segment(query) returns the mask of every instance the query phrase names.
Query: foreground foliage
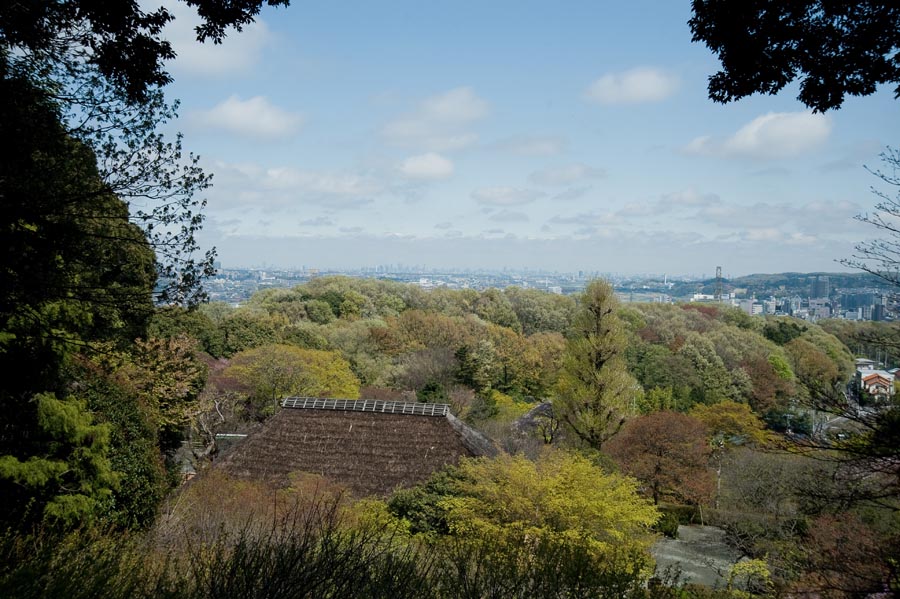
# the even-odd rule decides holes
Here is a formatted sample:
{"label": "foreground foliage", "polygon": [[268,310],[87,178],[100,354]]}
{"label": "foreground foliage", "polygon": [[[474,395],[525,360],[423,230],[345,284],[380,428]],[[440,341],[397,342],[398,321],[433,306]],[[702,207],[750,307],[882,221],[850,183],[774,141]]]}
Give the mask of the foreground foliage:
{"label": "foreground foliage", "polygon": [[[588,539],[599,532],[539,534],[536,538],[533,529],[510,525],[501,536],[411,535],[402,520],[395,520],[380,501],[351,502],[336,488],[315,477],[299,476],[290,488],[277,491],[257,483],[234,481],[216,475],[188,487],[153,531],[145,535],[111,534],[103,530],[87,530],[65,537],[33,536],[0,538],[0,595],[7,597],[159,597],[182,598],[231,597],[326,597],[457,598],[670,597],[672,591],[663,587],[645,588],[649,566],[645,551],[637,547],[598,555]],[[583,461],[566,458],[565,474],[544,473],[541,478],[573,481],[596,474]],[[561,526],[583,527],[571,513],[567,524],[554,522],[560,512],[550,510],[539,527],[551,532]],[[644,520],[653,520],[654,509],[623,488]],[[607,513],[607,527],[630,515]],[[554,465],[559,458],[550,458],[543,467]],[[472,463],[476,471],[490,465]]]}

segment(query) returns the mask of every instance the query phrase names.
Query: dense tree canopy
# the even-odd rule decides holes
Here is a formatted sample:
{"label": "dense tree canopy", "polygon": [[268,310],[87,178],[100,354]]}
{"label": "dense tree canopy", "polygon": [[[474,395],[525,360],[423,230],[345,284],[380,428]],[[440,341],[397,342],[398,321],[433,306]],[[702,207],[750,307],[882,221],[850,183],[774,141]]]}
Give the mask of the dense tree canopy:
{"label": "dense tree canopy", "polygon": [[[161,36],[163,27],[175,18],[164,6],[148,12],[139,3],[125,2],[113,6],[103,0],[66,0],[59,1],[14,2],[0,12],[0,53],[14,50],[21,53],[57,52],[66,45],[78,45],[90,54],[90,59],[105,77],[135,101],[145,101],[149,88],[167,84],[171,80],[164,68],[164,62],[176,57],[170,43]],[[263,0],[245,0],[238,2],[227,2],[220,0],[188,0],[187,4],[195,8],[203,21],[197,29],[197,41],[211,40],[220,44],[228,27],[239,29],[253,21],[263,4]],[[268,5],[287,5],[289,0],[267,0]]]}
{"label": "dense tree canopy", "polygon": [[[95,513],[96,504],[109,494],[117,477],[108,468],[109,427],[95,424],[83,397],[74,389],[69,365],[76,353],[101,345],[122,350],[144,331],[153,309],[152,294],[156,278],[155,257],[144,233],[129,220],[128,206],[106,188],[99,176],[95,155],[86,144],[66,133],[58,107],[29,79],[4,69],[0,74],[0,137],[17,140],[0,148],[0,195],[5,201],[0,236],[5,249],[0,260],[0,370],[7,374],[0,384],[0,412],[4,413],[0,452],[7,467],[0,474],[0,495],[10,498],[8,515],[19,525],[49,517],[72,524]],[[40,464],[65,464],[68,450],[84,462],[59,468],[60,481]],[[41,498],[25,516],[22,511],[35,496]],[[72,508],[66,515],[52,505]],[[32,484],[41,479],[39,491]],[[0,69],[7,67],[0,57]]]}
{"label": "dense tree canopy", "polygon": [[[195,195],[208,187],[210,178],[197,165],[197,156],[183,157],[180,138],[167,142],[158,129],[175,115],[175,107],[165,103],[160,87],[168,81],[163,62],[174,56],[161,30],[172,17],[164,7],[147,13],[136,3],[40,1],[13,4],[0,11],[0,135],[6,142],[0,150],[0,193],[4,208],[0,222],[0,370],[9,374],[0,385],[0,410],[4,414],[0,442],[0,490],[11,522],[23,527],[47,518],[74,524],[102,510],[122,524],[149,524],[161,493],[161,461],[175,443],[206,375],[173,338],[143,341],[156,301],[190,305],[205,299],[200,281],[211,273],[214,250],[202,253],[194,236],[203,223],[203,201]],[[219,42],[229,26],[239,29],[254,19],[262,2],[240,2],[190,1],[202,18],[197,39]],[[128,502],[140,494],[153,499],[140,505]],[[211,348],[223,342],[210,337],[203,342]]]}
{"label": "dense tree canopy", "polygon": [[271,414],[277,406],[278,399],[291,395],[356,399],[359,395],[359,384],[345,360],[333,352],[306,349],[282,344],[271,344],[244,351],[236,355],[228,369],[228,374],[242,382],[251,389],[258,408],[261,412]]}
{"label": "dense tree canopy", "polygon": [[895,96],[900,97],[900,8],[890,0],[870,0],[854,2],[833,2],[825,0],[692,0],[693,15],[689,22],[694,40],[704,42],[720,59],[723,69],[709,78],[709,97],[724,104],[756,93],[775,94],[799,77],[800,83],[799,101],[818,112],[840,108],[846,96],[864,96],[874,93],[880,84],[895,85]]}
{"label": "dense tree canopy", "polygon": [[560,451],[548,451],[535,462],[520,456],[504,455],[492,460],[485,459],[466,461],[461,464],[457,495],[444,504],[451,532],[474,536],[500,534],[505,527],[530,529],[536,534],[559,535],[561,540],[575,532],[594,543],[598,552],[623,550],[625,543],[643,544],[648,540],[646,534],[658,516],[655,509],[637,495],[633,481],[620,475],[608,474],[585,458],[575,453]]}

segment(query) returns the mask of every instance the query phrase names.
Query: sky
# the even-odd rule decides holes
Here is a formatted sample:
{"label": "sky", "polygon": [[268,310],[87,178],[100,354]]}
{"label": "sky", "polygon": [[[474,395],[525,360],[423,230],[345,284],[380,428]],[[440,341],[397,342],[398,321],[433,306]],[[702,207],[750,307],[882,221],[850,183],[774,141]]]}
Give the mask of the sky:
{"label": "sky", "polygon": [[873,209],[878,181],[865,167],[878,168],[880,152],[900,139],[900,103],[888,88],[866,98],[848,98],[841,110],[815,115],[796,100],[796,85],[775,96],[756,96],[723,106],[707,99],[706,80],[720,65],[705,45],[690,42],[690,1],[566,2],[492,0],[341,2],[313,0],[278,9],[265,7],[256,22],[218,46],[194,42],[195,17],[184,3],[169,6],[177,20],[165,29],[179,57],[166,66],[175,79],[165,93],[181,102],[177,127],[212,178],[201,243],[216,246],[223,267],[342,269],[390,264],[420,265],[429,268],[501,268],[669,275],[711,273],[721,265],[726,276],[763,272],[844,270],[836,261],[852,255],[854,244],[875,235],[874,229],[853,219]]}

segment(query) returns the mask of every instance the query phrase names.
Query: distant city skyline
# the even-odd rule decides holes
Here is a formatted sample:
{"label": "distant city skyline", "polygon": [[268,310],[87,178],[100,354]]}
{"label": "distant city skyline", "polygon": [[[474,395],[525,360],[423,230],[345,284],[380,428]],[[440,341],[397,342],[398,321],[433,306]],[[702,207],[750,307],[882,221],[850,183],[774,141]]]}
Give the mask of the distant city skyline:
{"label": "distant city skyline", "polygon": [[[353,277],[362,276],[366,277],[395,274],[416,275],[476,274],[519,275],[532,277],[546,275],[573,277],[585,280],[598,277],[613,277],[624,280],[669,282],[700,281],[710,281],[715,279],[715,268],[707,272],[703,270],[679,272],[650,271],[638,272],[586,269],[570,270],[528,267],[521,268],[511,267],[490,268],[481,266],[468,267],[459,265],[435,266],[400,262],[342,267],[325,267],[314,264],[282,265],[268,263],[252,264],[224,264],[217,260],[215,277],[230,272],[279,273],[292,273],[298,275],[308,275],[312,272],[317,276],[347,275]],[[725,281],[756,275],[773,275],[786,274],[823,276],[827,279],[828,275],[867,274],[854,269],[814,271],[795,271],[732,273],[724,269],[722,276]]]}
{"label": "distant city skyline", "polygon": [[[224,267],[298,269],[302,266],[327,270],[355,270],[387,264],[420,265],[428,269],[535,270],[568,273],[579,271],[621,273],[625,275],[665,274],[676,276],[714,275],[716,266],[722,266],[725,277],[736,277],[762,273],[798,272],[803,273],[851,273],[860,271],[842,265],[835,259],[799,254],[796,259],[779,255],[762,258],[763,247],[757,246],[756,251],[734,256],[735,263],[717,262],[725,253],[722,244],[700,244],[678,254],[648,243],[631,248],[621,245],[599,245],[589,240],[557,240],[483,239],[441,240],[357,238],[351,243],[345,238],[294,238],[236,237],[220,248],[219,260]],[[639,255],[639,261],[630,263],[618,258],[632,250]],[[851,257],[854,245],[847,242],[843,257]],[[537,248],[536,252],[527,251],[528,245]]]}
{"label": "distant city skyline", "polygon": [[179,57],[168,66],[175,79],[166,94],[182,100],[177,128],[185,132],[185,145],[214,176],[201,243],[218,246],[222,262],[237,264],[316,264],[330,269],[384,261],[463,266],[682,272],[724,266],[734,273],[840,270],[835,260],[851,256],[854,244],[876,234],[852,217],[870,211],[876,199],[868,190],[878,182],[863,166],[879,167],[878,153],[900,138],[899,105],[888,88],[866,98],[848,98],[840,111],[812,114],[796,100],[796,85],[780,93],[719,106],[707,98],[706,82],[719,63],[705,47],[690,42],[690,2],[639,1],[613,4],[574,0],[565,4],[463,1],[440,4],[401,0],[389,3],[303,3],[283,9],[264,7],[257,21],[219,46],[195,44],[189,6],[174,4],[175,23],[166,30]]}

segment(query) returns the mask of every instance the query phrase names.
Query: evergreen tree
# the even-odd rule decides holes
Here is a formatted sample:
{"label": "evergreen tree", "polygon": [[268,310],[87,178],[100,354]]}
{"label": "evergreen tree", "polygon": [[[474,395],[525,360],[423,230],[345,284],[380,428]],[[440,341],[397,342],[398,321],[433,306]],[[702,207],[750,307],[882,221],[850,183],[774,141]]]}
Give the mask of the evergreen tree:
{"label": "evergreen tree", "polygon": [[67,371],[74,355],[102,342],[107,347],[123,347],[142,334],[153,309],[152,294],[156,276],[155,257],[143,232],[129,220],[128,206],[108,190],[99,177],[94,152],[65,131],[58,106],[29,78],[5,70],[0,77],[0,138],[16,141],[0,148],[0,194],[5,206],[0,225],[0,242],[5,250],[0,257],[0,371],[6,373],[0,384],[0,495],[5,499],[1,518],[21,526],[43,519],[69,525],[90,517],[109,496],[117,478],[111,473],[108,457],[110,431],[107,425],[98,425]]}
{"label": "evergreen tree", "polygon": [[567,342],[563,371],[560,377],[554,409],[573,436],[589,447],[600,450],[605,442],[621,430],[627,414],[633,411],[639,385],[627,371],[624,356],[626,338],[622,323],[616,313],[618,302],[611,285],[605,281],[595,280],[589,284],[580,298],[580,305],[573,322],[571,335]]}

